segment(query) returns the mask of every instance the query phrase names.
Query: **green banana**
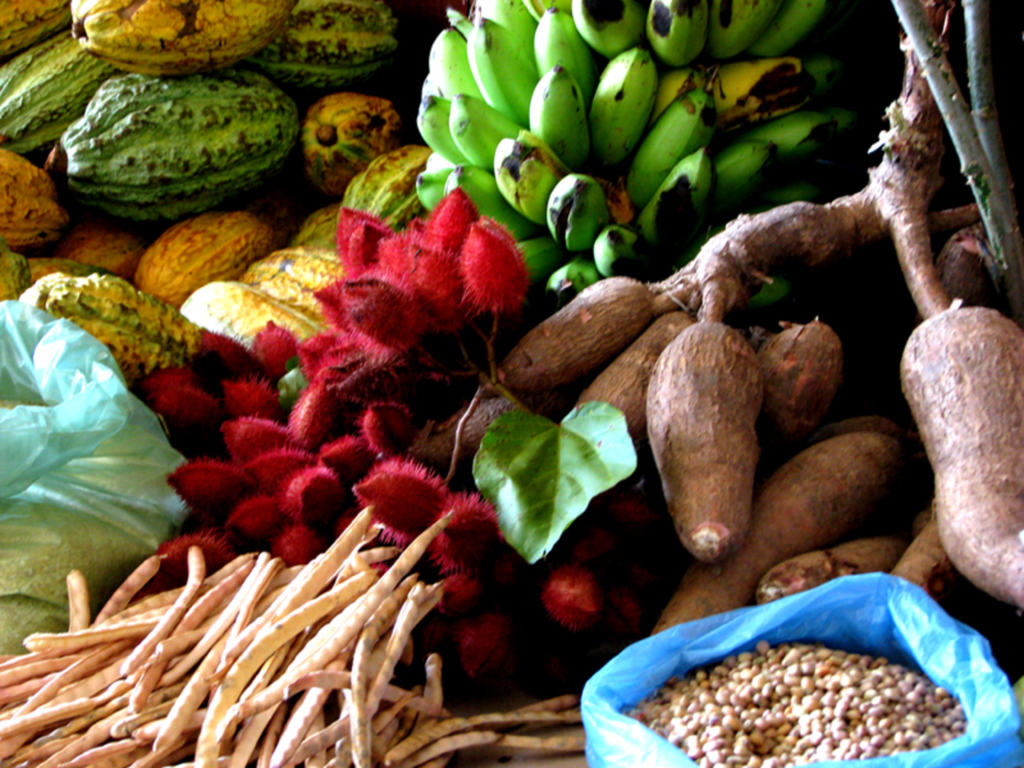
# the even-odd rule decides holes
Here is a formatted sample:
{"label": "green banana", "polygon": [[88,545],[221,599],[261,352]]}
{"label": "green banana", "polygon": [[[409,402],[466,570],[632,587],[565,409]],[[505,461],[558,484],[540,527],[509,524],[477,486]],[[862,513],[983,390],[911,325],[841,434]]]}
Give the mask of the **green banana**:
{"label": "green banana", "polygon": [[538,74],[542,76],[556,66],[561,66],[569,72],[582,92],[585,105],[588,109],[594,94],[600,73],[592,50],[580,34],[573,20],[571,9],[567,12],[557,7],[552,7],[545,12],[538,23],[534,39],[534,51]]}
{"label": "green banana", "polygon": [[639,209],[645,206],[673,166],[684,157],[709,144],[716,128],[716,116],[713,97],[707,89],[689,90],[670,103],[657,120],[648,130],[632,158],[626,177],[626,188],[628,196]]}
{"label": "green banana", "polygon": [[713,156],[716,180],[716,186],[710,202],[708,216],[713,219],[725,216],[737,211],[765,185],[765,169],[772,160],[776,152],[776,146],[768,141],[747,140],[733,142],[719,149]]}
{"label": "green banana", "polygon": [[444,98],[439,86],[428,71],[421,87],[420,98],[421,100],[429,96],[432,96]]}
{"label": "green banana", "polygon": [[419,200],[426,210],[432,210],[446,194],[445,187],[449,176],[456,166],[448,165],[424,169],[416,178],[416,193]]}
{"label": "green banana", "polygon": [[558,299],[558,305],[562,306],[587,287],[601,280],[601,275],[589,253],[581,253],[575,255],[567,262],[549,276],[546,286],[547,291],[555,294]]}
{"label": "green banana", "polygon": [[643,240],[638,230],[631,225],[611,223],[604,227],[598,235],[593,246],[593,261],[599,273],[605,277],[620,275],[639,277],[648,274],[648,260],[643,248]]}
{"label": "green banana", "polygon": [[862,0],[839,0],[838,4],[834,6],[832,11],[819,25],[806,40],[806,44],[814,46],[820,45],[827,41],[844,28],[854,14],[858,11]]}
{"label": "green banana", "polygon": [[576,173],[565,176],[556,184],[550,195],[547,206],[547,226],[552,237],[569,251],[590,251],[598,234],[610,220],[610,213],[604,191],[600,183],[592,176]]}
{"label": "green banana", "polygon": [[480,215],[488,217],[505,226],[517,241],[534,236],[542,232],[541,228],[524,217],[505,200],[498,188],[497,182],[490,170],[471,165],[457,165],[449,172],[444,189],[446,196],[456,188],[462,188],[476,207]]}
{"label": "green banana", "polygon": [[534,88],[539,78],[533,53],[532,34],[528,46],[523,44],[512,32],[498,23],[478,16],[475,20],[467,42],[468,56],[472,72],[485,101],[510,119],[525,127],[529,121],[529,103]]}
{"label": "green banana", "polygon": [[859,115],[856,111],[836,106],[817,106],[816,110],[829,116],[836,120],[836,138],[842,138],[850,134],[857,126],[859,122]]}
{"label": "green banana", "polygon": [[782,116],[762,122],[737,134],[730,142],[757,141],[769,142],[775,145],[776,151],[773,163],[777,165],[786,165],[795,163],[820,153],[824,148],[834,140],[837,132],[837,121],[828,114],[808,109],[801,109]]}
{"label": "green banana", "polygon": [[448,27],[440,32],[434,40],[428,54],[428,70],[430,79],[443,97],[451,100],[458,94],[463,93],[483,99],[476,82],[469,64],[466,39],[453,27]]}
{"label": "green banana", "polygon": [[520,0],[473,0],[472,13],[472,18],[476,19],[480,17],[496,22],[510,31],[518,44],[522,45],[528,41],[532,41],[537,22],[529,8]]}
{"label": "green banana", "polygon": [[528,219],[540,225],[545,225],[547,220],[547,203],[554,186],[571,171],[540,138],[527,131],[521,131],[515,139],[504,139],[498,144],[493,161],[494,173],[500,192],[513,207]]}
{"label": "green banana", "polygon": [[569,253],[547,233],[543,233],[534,237],[519,241],[517,244],[526,264],[532,285],[546,283],[548,279],[555,271],[569,260]]}
{"label": "green banana", "polygon": [[781,5],[782,0],[710,0],[710,9],[707,40],[705,50],[709,57],[718,60],[731,59],[739,54],[756,40],[768,26]]}
{"label": "green banana", "polygon": [[685,244],[698,230],[705,218],[716,186],[715,166],[706,146],[683,158],[673,167],[652,198],[637,216],[636,224],[645,242],[659,253],[670,254]]}
{"label": "green banana", "polygon": [[794,202],[815,202],[822,198],[822,189],[806,179],[797,178],[781,183],[767,186],[760,190],[750,201],[750,206],[767,209]]}
{"label": "green banana", "polygon": [[523,0],[524,5],[536,21],[540,22],[545,12],[553,8],[571,14],[571,0]]}
{"label": "green banana", "polygon": [[726,226],[724,222],[708,226],[702,230],[699,227],[697,232],[686,241],[682,247],[677,250],[670,267],[671,271],[677,271],[685,266],[695,258],[710,239],[724,230]]}
{"label": "green banana", "polygon": [[707,39],[709,6],[709,0],[651,0],[646,19],[646,36],[655,56],[662,65],[669,67],[682,67],[687,65],[703,51]]}
{"label": "green banana", "polygon": [[452,109],[452,102],[444,97],[429,95],[421,100],[417,114],[416,124],[420,134],[427,146],[453,164],[458,164],[468,162],[467,157],[459,148],[450,131],[450,117]]}
{"label": "green banana", "polygon": [[719,131],[730,131],[744,125],[772,118],[798,109],[810,99],[816,81],[804,70],[802,60],[794,56],[784,56],[726,62],[720,65],[713,79],[713,89],[717,114],[717,123]]}
{"label": "green banana", "polygon": [[571,170],[579,169],[589,158],[591,145],[588,115],[582,92],[568,70],[557,65],[539,79],[531,99],[529,128],[531,132],[540,137]]}
{"label": "green banana", "polygon": [[706,69],[695,67],[684,67],[663,70],[659,74],[658,86],[655,98],[655,103],[648,122],[648,127],[652,126],[667,106],[679,97],[692,90],[700,88],[708,88],[708,79]]}
{"label": "green banana", "polygon": [[606,59],[611,59],[623,52],[645,42],[646,34],[646,7],[638,0],[572,0],[572,16],[579,33],[592,49]]}
{"label": "green banana", "polygon": [[843,76],[845,69],[844,62],[840,59],[822,51],[804,54],[801,58],[802,69],[813,81],[810,94],[810,99],[819,99],[831,91]]}
{"label": "green banana", "polygon": [[623,161],[636,147],[643,137],[653,107],[658,85],[657,67],[650,51],[638,46],[619,54],[609,61],[601,74],[588,116],[591,144],[591,158],[604,165],[611,166]]}
{"label": "green banana", "polygon": [[464,94],[458,94],[451,102],[449,124],[450,133],[455,144],[470,164],[489,170],[493,168],[495,150],[502,139],[515,138],[524,127],[489,105],[483,100]]}
{"label": "green banana", "polygon": [[449,25],[455,28],[463,37],[468,39],[469,33],[471,32],[473,24],[469,17],[453,7],[449,6],[445,12]]}
{"label": "green banana", "polygon": [[766,57],[784,55],[799,45],[814,33],[843,0],[782,0],[780,7],[762,34],[745,49],[744,54],[749,56]]}

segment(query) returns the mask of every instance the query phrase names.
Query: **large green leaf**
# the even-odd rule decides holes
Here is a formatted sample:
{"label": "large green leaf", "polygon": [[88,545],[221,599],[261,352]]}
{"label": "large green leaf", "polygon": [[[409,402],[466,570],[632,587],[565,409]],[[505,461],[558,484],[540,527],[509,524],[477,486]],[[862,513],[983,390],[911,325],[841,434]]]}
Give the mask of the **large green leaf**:
{"label": "large green leaf", "polygon": [[534,563],[550,551],[565,530],[587,507],[591,499],[631,475],[636,468],[637,456],[622,412],[607,403],[591,402],[574,409],[559,425],[545,417],[516,410],[502,415],[491,424],[474,459],[473,473],[478,490],[496,507],[500,527],[507,541],[530,563]]}

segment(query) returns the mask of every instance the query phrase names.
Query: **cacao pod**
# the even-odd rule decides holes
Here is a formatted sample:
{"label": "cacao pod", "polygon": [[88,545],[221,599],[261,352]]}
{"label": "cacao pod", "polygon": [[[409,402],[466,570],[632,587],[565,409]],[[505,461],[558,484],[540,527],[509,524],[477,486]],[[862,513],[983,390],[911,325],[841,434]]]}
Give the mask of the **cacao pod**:
{"label": "cacao pod", "polygon": [[14,251],[9,247],[4,239],[0,236],[0,301],[15,300],[31,285],[32,280],[27,258],[23,255]]}
{"label": "cacao pod", "polygon": [[295,307],[324,322],[320,305],[313,294],[317,291],[344,276],[335,249],[310,246],[280,249],[251,264],[238,281],[258,289],[272,297]]}
{"label": "cacao pod", "polygon": [[0,5],[0,62],[48,37],[69,25],[71,21],[71,11],[67,0],[5,0]]}
{"label": "cacao pod", "polygon": [[59,203],[57,187],[48,173],[17,153],[0,148],[0,237],[4,238],[11,249],[30,255],[59,239],[70,220],[66,211]]}
{"label": "cacao pod", "polygon": [[102,268],[128,280],[133,280],[137,266],[151,239],[140,224],[115,218],[91,209],[83,209],[53,248],[51,257],[73,261]]}
{"label": "cacao pod", "polygon": [[49,257],[34,257],[28,259],[31,280],[33,284],[41,278],[58,272],[71,276],[82,276],[94,274],[113,274],[107,270],[99,267],[63,258]]}
{"label": "cacao pod", "polygon": [[423,170],[432,151],[428,146],[409,144],[383,154],[372,160],[366,168],[356,176],[348,186],[342,199],[343,206],[368,212],[383,220],[396,230],[402,230],[412,219],[424,216],[426,211],[416,192],[416,178]]}
{"label": "cacao pod", "polygon": [[301,341],[325,328],[319,321],[287,303],[277,300],[258,289],[237,281],[214,281],[199,288],[186,299],[180,310],[185,317],[208,331],[229,336],[250,347],[254,338],[270,321],[290,331]]}
{"label": "cacao pod", "polygon": [[302,223],[299,229],[289,242],[288,247],[292,248],[306,246],[329,249],[337,248],[337,241],[336,237],[339,211],[342,204],[340,200],[322,207],[309,214]]}

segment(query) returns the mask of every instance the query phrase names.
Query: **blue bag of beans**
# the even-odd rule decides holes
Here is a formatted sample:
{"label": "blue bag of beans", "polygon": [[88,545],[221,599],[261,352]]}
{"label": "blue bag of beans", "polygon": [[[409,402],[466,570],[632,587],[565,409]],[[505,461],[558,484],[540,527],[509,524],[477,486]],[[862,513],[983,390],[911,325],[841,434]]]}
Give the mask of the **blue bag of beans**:
{"label": "blue bag of beans", "polygon": [[841,577],[808,591],[762,605],[744,608],[679,625],[637,642],[618,654],[587,681],[582,694],[581,710],[587,738],[586,755],[589,768],[684,768],[698,765],[681,749],[627,713],[673,677],[682,677],[692,670],[710,667],[732,655],[754,650],[762,640],[772,647],[785,643],[818,644],[840,651],[882,658],[925,676],[957,698],[967,719],[964,733],[937,747],[876,757],[815,762],[820,768],[987,768],[1017,768],[1024,765],[1024,744],[1019,733],[1022,724],[1008,676],[994,662],[988,640],[974,629],[952,618],[923,589],[884,572]]}

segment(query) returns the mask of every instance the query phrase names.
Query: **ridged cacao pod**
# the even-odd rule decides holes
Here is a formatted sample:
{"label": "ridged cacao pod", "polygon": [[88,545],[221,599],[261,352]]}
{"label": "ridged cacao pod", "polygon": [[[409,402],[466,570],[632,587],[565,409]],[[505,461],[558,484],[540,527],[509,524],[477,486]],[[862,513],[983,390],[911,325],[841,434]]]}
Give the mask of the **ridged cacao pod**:
{"label": "ridged cacao pod", "polygon": [[46,38],[69,25],[71,21],[71,11],[68,0],[4,0],[0,5],[0,62]]}
{"label": "ridged cacao pod", "polygon": [[34,283],[43,277],[59,272],[71,276],[83,276],[95,274],[112,274],[109,270],[93,265],[86,264],[64,258],[50,257],[34,257],[28,259],[31,283]]}
{"label": "ridged cacao pod", "polygon": [[343,206],[368,212],[382,219],[396,230],[401,230],[413,219],[425,215],[426,211],[416,192],[416,178],[423,170],[433,150],[426,146],[409,144],[381,155],[376,158],[349,183],[342,200]]}
{"label": "ridged cacao pod", "polygon": [[174,308],[138,290],[127,281],[114,275],[73,276],[62,273],[54,273],[41,278],[20,296],[20,300],[75,323],[107,346],[118,363],[129,387],[143,375],[159,368],[187,365],[200,351],[202,344],[202,329],[190,321]]}
{"label": "ridged cacao pod", "polygon": [[23,255],[14,251],[9,247],[4,239],[0,236],[0,301],[15,300],[31,285],[31,274],[27,258]]}
{"label": "ridged cacao pod", "polygon": [[246,61],[283,86],[304,89],[341,90],[368,79],[393,63],[398,41],[395,35],[398,23],[390,7],[381,0],[300,0],[287,19],[280,35]]}
{"label": "ridged cacao pod", "polygon": [[65,209],[60,205],[56,185],[48,173],[17,153],[0,148],[0,237],[4,238],[11,249],[30,255],[60,238],[62,232],[69,223],[69,217]]}
{"label": "ridged cacao pod", "polygon": [[339,212],[341,205],[340,200],[311,212],[303,221],[298,231],[291,239],[288,244],[289,248],[301,247],[336,248],[337,243],[336,238]]}
{"label": "ridged cacao pod", "polygon": [[317,319],[286,303],[272,297],[258,289],[238,281],[214,281],[199,288],[185,300],[181,307],[181,313],[202,328],[234,338],[247,346],[251,346],[254,338],[270,321],[290,331],[300,340],[308,338],[325,327]]}
{"label": "ridged cacao pod", "polygon": [[392,102],[381,97],[346,91],[323,96],[309,107],[304,118],[300,137],[303,153],[303,169],[305,178],[313,188],[329,197],[341,198],[351,180],[379,155],[397,148],[401,145],[402,120]]}
{"label": "ridged cacao pod", "polygon": [[262,75],[236,67],[175,78],[135,74],[120,75],[107,80],[97,91],[83,115],[61,137],[59,149],[66,158],[67,189],[79,202],[131,220],[179,219],[209,210],[236,195],[254,189],[282,170],[299,132],[298,109],[291,97]]}
{"label": "ridged cacao pod", "polygon": [[139,224],[121,219],[117,219],[92,209],[83,209],[53,248],[51,256],[101,268],[129,280],[133,280],[137,266],[151,239]]}
{"label": "ridged cacao pod", "polygon": [[52,146],[71,123],[82,116],[90,99],[104,80],[120,72],[115,67],[86,53],[65,30],[35,45],[0,66],[0,145],[11,151],[24,154]]}
{"label": "ridged cacao pod", "polygon": [[258,51],[278,35],[297,0],[71,0],[72,33],[85,50],[125,71],[153,75],[180,75],[211,71],[233,65]]}
{"label": "ridged cacao pod", "polygon": [[251,264],[238,281],[262,291],[275,299],[296,307],[323,322],[321,307],[314,293],[344,276],[335,248],[300,246],[301,247],[280,249]]}

